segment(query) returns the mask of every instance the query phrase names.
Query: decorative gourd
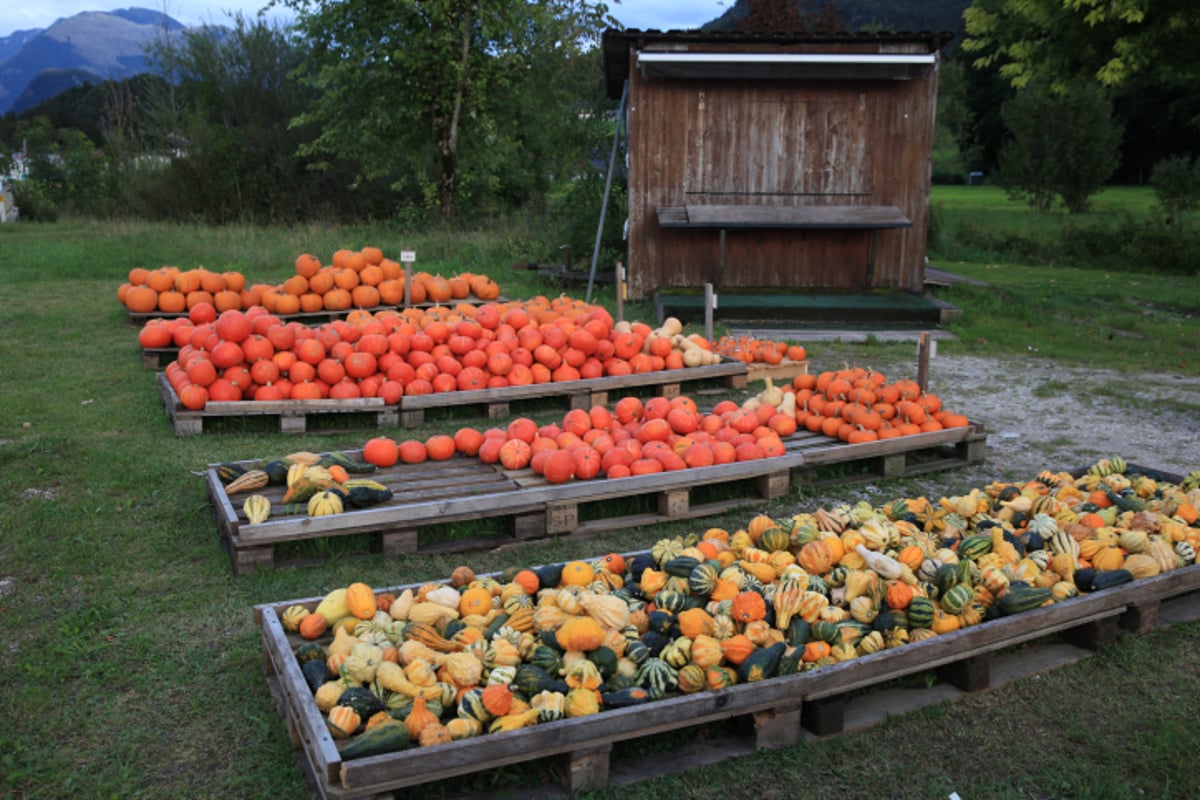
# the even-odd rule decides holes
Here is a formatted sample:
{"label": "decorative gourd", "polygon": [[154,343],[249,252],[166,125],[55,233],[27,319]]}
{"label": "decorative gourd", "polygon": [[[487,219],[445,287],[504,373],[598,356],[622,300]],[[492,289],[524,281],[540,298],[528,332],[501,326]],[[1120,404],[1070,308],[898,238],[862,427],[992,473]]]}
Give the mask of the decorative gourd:
{"label": "decorative gourd", "polygon": [[972,602],[974,595],[970,587],[963,584],[956,584],[940,596],[940,605],[947,614],[958,614]]}
{"label": "decorative gourd", "polygon": [[301,637],[312,640],[320,637],[325,634],[328,627],[328,621],[324,615],[316,612],[313,612],[300,620],[297,630]]}
{"label": "decorative gourd", "polygon": [[311,613],[305,606],[295,604],[287,607],[280,616],[280,621],[285,630],[289,632],[298,632],[301,621]]}
{"label": "decorative gourd", "polygon": [[[706,668],[696,663],[689,663],[680,668],[677,678],[677,684],[680,691],[688,694],[703,690],[707,686],[706,675]],[[610,704],[606,699],[606,706]]]}
{"label": "decorative gourd", "polygon": [[555,633],[555,638],[560,647],[565,650],[587,651],[597,649],[603,642],[604,632],[599,623],[591,617],[573,617],[563,624]]}
{"label": "decorative gourd", "polygon": [[738,670],[738,676],[739,682],[751,682],[766,679],[774,676],[778,667],[779,661],[788,646],[781,642],[765,648],[760,648],[743,661]]}
{"label": "decorative gourd", "polygon": [[383,660],[383,648],[363,642],[357,642],[341,666],[341,674],[360,684],[369,683],[374,679],[377,668]]}
{"label": "decorative gourd", "polygon": [[715,665],[707,668],[706,673],[706,679],[709,690],[719,690],[735,685],[737,680],[736,675],[736,671],[730,667]]}
{"label": "decorative gourd", "polygon": [[714,629],[714,620],[708,612],[701,608],[692,608],[683,610],[677,614],[677,622],[681,635],[693,640],[700,635],[711,635]]}
{"label": "decorative gourd", "polygon": [[733,600],[731,615],[734,620],[743,624],[766,618],[766,605],[763,596],[755,591],[741,591]]}
{"label": "decorative gourd", "polygon": [[242,506],[243,512],[246,516],[249,524],[253,525],[265,522],[270,516],[271,508],[271,504],[269,499],[263,495],[256,494],[249,497],[244,501]]}
{"label": "decorative gourd", "polygon": [[231,495],[256,491],[268,485],[269,477],[265,471],[254,469],[245,472],[225,486],[226,495]]}
{"label": "decorative gourd", "polygon": [[1160,567],[1154,557],[1144,552],[1139,552],[1128,555],[1124,560],[1123,569],[1129,572],[1135,580],[1151,577],[1160,574]]}
{"label": "decorative gourd", "polygon": [[354,708],[344,705],[336,705],[328,712],[327,727],[334,738],[347,738],[351,736],[358,730],[362,721],[360,715]]}
{"label": "decorative gourd", "polygon": [[544,690],[531,697],[530,708],[538,710],[538,723],[557,721],[565,717],[565,703],[566,697],[564,693]]}
{"label": "decorative gourd", "polygon": [[721,641],[720,645],[725,660],[734,665],[739,665],[755,651],[756,647],[750,639],[743,634],[737,634]]}
{"label": "decorative gourd", "polygon": [[929,628],[934,620],[936,609],[935,603],[927,597],[921,596],[914,596],[906,610],[909,627],[914,629]]}
{"label": "decorative gourd", "polygon": [[452,741],[450,733],[439,721],[437,721],[422,728],[417,738],[418,747],[426,747],[447,743]]}
{"label": "decorative gourd", "polygon": [[344,510],[342,495],[333,490],[323,490],[316,492],[308,501],[307,506],[308,516],[313,517],[338,514]]}
{"label": "decorative gourd", "polygon": [[374,593],[370,586],[361,582],[355,582],[348,585],[345,600],[348,612],[359,619],[369,619],[375,614],[377,607]]}
{"label": "decorative gourd", "polygon": [[1053,599],[1053,589],[1014,584],[1009,586],[1009,590],[997,599],[996,606],[1000,614],[1005,616],[1031,610],[1041,606]]}
{"label": "decorative gourd", "polygon": [[[564,715],[569,718],[575,718],[600,713],[599,699],[596,691],[582,688],[576,688],[571,690],[565,695],[564,704]],[[534,709],[535,719],[538,712]]]}
{"label": "decorative gourd", "polygon": [[663,660],[656,657],[650,657],[639,668],[635,678],[636,683],[647,691],[652,699],[659,699],[677,685],[677,671]]}
{"label": "decorative gourd", "polygon": [[416,695],[412,707],[405,719],[404,723],[412,739],[417,739],[424,728],[429,725],[439,724],[438,717],[428,709],[426,700],[423,695]]}
{"label": "decorative gourd", "polygon": [[483,733],[483,725],[479,720],[459,717],[445,723],[445,728],[452,741],[457,741],[474,737]]}

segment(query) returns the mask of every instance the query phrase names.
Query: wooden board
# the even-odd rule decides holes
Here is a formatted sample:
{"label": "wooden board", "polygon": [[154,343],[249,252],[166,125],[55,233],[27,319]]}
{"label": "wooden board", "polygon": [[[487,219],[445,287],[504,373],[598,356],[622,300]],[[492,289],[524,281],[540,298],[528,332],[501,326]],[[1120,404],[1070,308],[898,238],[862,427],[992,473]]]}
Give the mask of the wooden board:
{"label": "wooden board", "polygon": [[671,398],[680,395],[684,386],[710,381],[719,382],[727,389],[741,389],[747,387],[747,366],[739,360],[727,359],[714,365],[581,380],[506,387],[472,391],[462,391],[406,396],[399,401],[401,427],[415,427],[424,423],[426,413],[433,410],[452,409],[473,416],[485,416],[490,419],[508,419],[513,412],[513,407],[524,402],[556,398],[566,401],[568,407],[589,409],[593,406],[608,404],[609,397],[648,389],[660,396]]}
{"label": "wooden board", "polygon": [[[381,536],[380,550],[387,556],[410,552],[447,552],[464,551],[554,536],[580,538],[600,532],[707,516],[785,495],[797,473],[807,475],[810,458],[821,465],[845,461],[873,474],[882,470],[889,478],[928,470],[931,459],[943,469],[983,459],[985,439],[973,426],[860,445],[849,445],[805,430],[785,440],[786,453],[779,457],[634,477],[551,484],[530,469],[511,471],[459,455],[445,461],[389,467],[370,476],[393,489],[393,500],[375,507],[312,518],[296,507],[286,516],[281,503],[283,487],[270,487],[264,492],[276,510],[268,521],[250,526],[241,508],[243,495],[227,496],[213,466],[206,471],[205,482],[219,531],[236,575],[274,566],[274,546],[290,542],[370,533]],[[446,541],[420,541],[420,530],[449,522],[500,518],[508,520],[507,533]],[[653,496],[655,511],[630,512],[625,505],[608,501]],[[699,502],[699,490],[723,484],[734,496],[719,501]],[[596,518],[586,519],[585,506]]]}
{"label": "wooden board", "polygon": [[912,224],[897,207],[877,205],[770,205],[690,204],[679,207],[660,207],[656,209],[659,225],[664,228],[767,229],[836,229],[869,230],[908,227]]}
{"label": "wooden board", "polygon": [[[338,743],[329,734],[296,662],[293,651],[303,640],[285,632],[279,618],[290,604],[315,609],[320,596],[255,606],[252,617],[262,634],[266,679],[305,770],[322,798],[370,797],[402,788],[547,758],[560,758],[564,792],[600,789],[615,775],[611,749],[615,742],[734,719],[743,723],[729,745],[716,749],[716,758],[736,757],[758,750],[793,746],[806,737],[833,734],[887,718],[878,712],[864,716],[864,707],[886,703],[900,712],[1002,684],[1078,660],[1110,642],[1119,617],[1141,602],[1162,602],[1200,592],[1200,564],[1162,575],[1166,580],[1139,581],[812,671],[688,695],[677,694],[643,705],[440,745],[434,750],[417,748],[351,761],[340,760]],[[941,686],[931,697],[917,698],[895,688],[895,679],[940,667],[951,688]],[[656,752],[653,769],[622,764],[622,782],[684,770],[695,761]],[[415,584],[378,590],[399,592]],[[539,796],[550,796],[548,787],[541,787]]]}

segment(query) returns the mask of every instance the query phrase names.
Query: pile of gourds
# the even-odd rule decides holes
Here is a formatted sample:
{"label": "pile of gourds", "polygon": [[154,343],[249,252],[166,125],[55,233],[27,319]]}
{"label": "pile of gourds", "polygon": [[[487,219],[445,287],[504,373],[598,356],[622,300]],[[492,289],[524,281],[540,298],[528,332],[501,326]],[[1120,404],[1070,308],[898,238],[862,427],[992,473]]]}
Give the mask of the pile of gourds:
{"label": "pile of gourds", "polygon": [[1200,470],[1176,484],[1130,471],[1122,458],[1102,459],[1081,475],[1043,472],[1026,483],[994,483],[956,497],[899,499],[877,508],[864,503],[836,506],[779,520],[760,514],[732,534],[721,528],[658,541],[646,552],[477,576],[463,565],[449,579],[393,592],[376,592],[361,582],[333,591],[314,608],[294,604],[281,611],[282,625],[303,639],[294,652],[332,735],[343,742],[345,759],[521,728],[647,702],[669,695],[712,690],[823,667],[1114,586],[1194,564],[1199,541]]}

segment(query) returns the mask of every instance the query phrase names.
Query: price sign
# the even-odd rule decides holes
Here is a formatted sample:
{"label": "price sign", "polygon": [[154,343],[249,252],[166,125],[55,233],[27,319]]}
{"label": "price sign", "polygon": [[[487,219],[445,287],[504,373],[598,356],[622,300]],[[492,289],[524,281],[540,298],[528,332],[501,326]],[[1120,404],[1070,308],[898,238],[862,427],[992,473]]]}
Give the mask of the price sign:
{"label": "price sign", "polygon": [[400,261],[403,263],[414,263],[416,259],[416,255],[415,251],[409,250],[402,250],[400,256]]}

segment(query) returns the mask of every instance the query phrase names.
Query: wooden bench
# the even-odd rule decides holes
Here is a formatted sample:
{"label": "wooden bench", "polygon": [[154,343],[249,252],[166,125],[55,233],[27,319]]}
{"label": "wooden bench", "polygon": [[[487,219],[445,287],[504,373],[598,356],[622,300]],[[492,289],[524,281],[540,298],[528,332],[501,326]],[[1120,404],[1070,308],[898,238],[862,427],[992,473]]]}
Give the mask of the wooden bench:
{"label": "wooden bench", "polygon": [[656,208],[659,226],[663,228],[717,229],[720,233],[717,286],[724,274],[726,232],[731,229],[738,230],[787,229],[798,230],[849,230],[871,232],[866,275],[868,286],[872,278],[879,230],[909,227],[913,224],[897,207],[884,205],[735,205],[731,204],[709,205],[682,205]]}

